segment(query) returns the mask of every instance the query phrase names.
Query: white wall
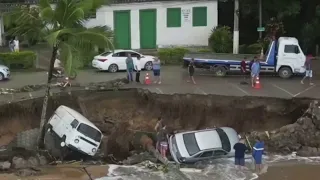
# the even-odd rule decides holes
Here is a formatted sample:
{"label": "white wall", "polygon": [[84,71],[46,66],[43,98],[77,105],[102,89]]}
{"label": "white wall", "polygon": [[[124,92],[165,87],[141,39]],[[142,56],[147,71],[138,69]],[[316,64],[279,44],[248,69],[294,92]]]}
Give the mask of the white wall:
{"label": "white wall", "polygon": [[[139,9],[157,9],[157,44],[159,47],[168,46],[189,46],[187,45],[196,46],[204,46],[208,45],[208,37],[211,31],[214,27],[218,25],[218,9],[217,1],[174,1],[172,2],[163,2],[141,3],[119,4],[104,7],[99,10],[95,19],[92,19],[86,23],[87,26],[108,25],[113,29],[113,11],[118,10],[131,10],[131,49],[139,49],[140,47],[139,18]],[[182,12],[181,15],[181,27],[173,28],[167,28],[166,18],[167,10],[166,8],[180,8],[183,10],[190,10],[190,13],[186,22]],[[203,6],[207,7],[207,26],[201,27],[192,27],[192,7],[201,7]]]}

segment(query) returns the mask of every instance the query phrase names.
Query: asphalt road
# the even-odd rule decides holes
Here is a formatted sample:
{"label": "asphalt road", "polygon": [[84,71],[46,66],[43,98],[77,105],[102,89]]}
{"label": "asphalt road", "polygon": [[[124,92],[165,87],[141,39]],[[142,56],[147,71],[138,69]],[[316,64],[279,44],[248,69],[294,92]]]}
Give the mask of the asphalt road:
{"label": "asphalt road", "polygon": [[[229,76],[220,78],[218,77],[213,77],[210,72],[196,71],[195,75],[196,85],[187,82],[188,75],[187,74],[186,69],[176,66],[166,66],[161,70],[162,81],[162,85],[156,84],[146,85],[133,82],[124,87],[145,88],[153,92],[161,94],[189,93],[207,95],[213,94],[231,96],[259,96],[283,98],[303,97],[316,98],[320,98],[320,80],[314,81],[315,85],[311,86],[306,82],[303,86],[300,82],[301,77],[297,77],[289,79],[282,79],[278,77],[261,76],[260,81],[262,88],[260,89],[254,89],[249,85],[239,85],[243,78],[238,76]],[[32,84],[42,84],[46,82],[47,75],[46,72],[30,72],[26,73],[12,73],[12,78],[8,81],[0,82],[0,88],[16,88]],[[98,72],[94,70],[87,70],[78,72],[77,83],[84,85],[93,82],[102,82],[125,77],[127,73],[123,72],[114,73],[102,72]],[[16,99],[22,99],[40,96],[42,96],[44,92],[43,90],[29,93],[22,93],[14,95],[0,95],[0,101],[8,101]],[[152,72],[142,71],[141,78],[142,82],[146,73],[149,73],[152,79]]]}

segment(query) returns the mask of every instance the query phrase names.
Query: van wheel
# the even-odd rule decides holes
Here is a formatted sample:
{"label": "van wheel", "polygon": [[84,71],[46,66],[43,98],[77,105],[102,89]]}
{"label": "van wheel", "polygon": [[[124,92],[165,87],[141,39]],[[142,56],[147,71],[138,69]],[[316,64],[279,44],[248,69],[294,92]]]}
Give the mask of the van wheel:
{"label": "van wheel", "polygon": [[282,78],[287,79],[291,77],[293,73],[292,72],[291,68],[287,67],[281,67],[279,71],[278,72],[279,76]]}
{"label": "van wheel", "polygon": [[59,158],[60,156],[60,145],[58,139],[58,135],[57,137],[54,133],[46,131],[44,139],[45,149],[48,150],[49,154],[55,158]]}

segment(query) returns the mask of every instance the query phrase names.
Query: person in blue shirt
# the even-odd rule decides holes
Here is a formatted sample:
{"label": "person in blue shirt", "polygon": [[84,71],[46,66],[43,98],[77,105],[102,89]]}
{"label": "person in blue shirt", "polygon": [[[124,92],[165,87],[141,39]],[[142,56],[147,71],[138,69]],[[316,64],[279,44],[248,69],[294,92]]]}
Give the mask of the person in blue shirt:
{"label": "person in blue shirt", "polygon": [[162,84],[161,83],[161,78],[160,74],[161,64],[160,59],[156,58],[155,58],[153,62],[153,69],[154,79],[154,83]]}
{"label": "person in blue shirt", "polygon": [[245,166],[245,153],[248,148],[247,147],[244,143],[244,140],[242,139],[237,143],[235,144],[233,148],[235,151],[235,165],[240,168],[244,166]]}
{"label": "person in blue shirt", "polygon": [[251,67],[251,82],[253,88],[254,86],[255,80],[258,76],[259,78],[260,68],[260,64],[259,60],[255,58],[253,63]]}
{"label": "person in blue shirt", "polygon": [[254,144],[252,155],[254,159],[255,163],[255,170],[259,173],[261,172],[262,168],[262,158],[264,151],[264,142],[261,141],[259,137],[257,137],[255,145]]}

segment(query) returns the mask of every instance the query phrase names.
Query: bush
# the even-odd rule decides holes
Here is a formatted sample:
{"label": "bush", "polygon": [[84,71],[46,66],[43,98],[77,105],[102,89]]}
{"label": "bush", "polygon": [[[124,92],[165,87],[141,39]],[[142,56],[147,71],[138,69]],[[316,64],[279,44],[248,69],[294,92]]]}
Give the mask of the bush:
{"label": "bush", "polygon": [[209,40],[209,46],[213,52],[218,53],[231,53],[233,44],[232,33],[230,29],[230,27],[224,26],[217,26],[217,27],[213,29],[210,35]]}
{"label": "bush", "polygon": [[26,69],[35,68],[35,66],[37,55],[32,51],[22,51],[20,52],[14,52],[0,53],[0,61],[2,61],[4,65],[8,66],[11,69]]}
{"label": "bush", "polygon": [[184,48],[179,47],[177,48],[167,48],[159,49],[158,54],[158,56],[163,63],[168,64],[181,64],[184,56],[190,50],[188,50]]}

